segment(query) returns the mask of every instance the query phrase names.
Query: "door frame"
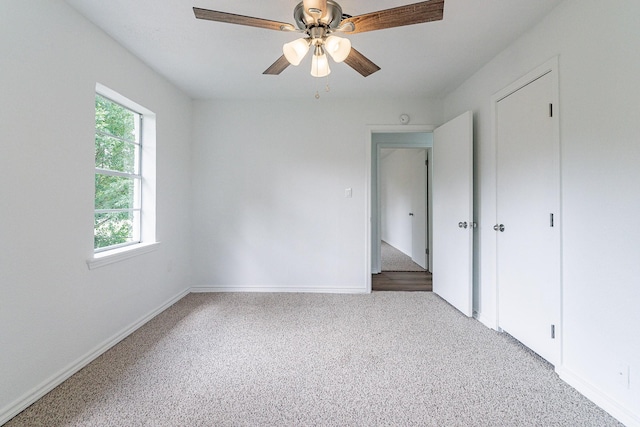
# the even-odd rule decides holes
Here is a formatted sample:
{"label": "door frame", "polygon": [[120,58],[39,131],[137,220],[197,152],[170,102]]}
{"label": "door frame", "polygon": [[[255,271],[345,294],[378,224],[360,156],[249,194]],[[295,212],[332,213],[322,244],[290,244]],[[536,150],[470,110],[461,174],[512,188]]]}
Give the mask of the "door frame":
{"label": "door frame", "polygon": [[[380,133],[432,133],[436,126],[428,125],[368,125],[366,129],[365,139],[366,155],[366,166],[365,187],[366,191],[365,204],[365,274],[366,292],[371,293],[371,276],[376,268],[376,273],[380,272],[380,230],[381,224],[379,216],[380,209],[379,184],[380,148],[426,148],[429,157],[430,147],[425,143],[401,143],[373,142],[373,134]],[[376,209],[371,208],[375,202]],[[377,261],[374,266],[374,259]]]}
{"label": "door frame", "polygon": [[[552,120],[554,144],[557,148],[557,155],[554,159],[554,169],[557,174],[556,181],[558,185],[557,196],[558,218],[555,218],[555,223],[559,229],[558,243],[559,247],[559,274],[558,281],[560,289],[558,293],[559,297],[557,304],[557,314],[558,324],[556,330],[556,339],[558,340],[556,360],[554,364],[558,366],[562,364],[563,320],[562,311],[563,280],[562,217],[562,203],[561,194],[562,190],[561,171],[560,107],[559,100],[559,57],[555,56],[496,93],[491,98],[491,114],[492,138],[496,170],[494,186],[495,192],[494,196],[496,220],[495,224],[498,224],[497,197],[497,155],[498,143],[497,139],[498,129],[498,102],[545,75],[550,74],[552,81],[552,91],[553,115]],[[497,254],[497,236],[495,232],[492,236],[494,251],[494,276],[495,316],[493,328],[499,331],[499,296]]]}

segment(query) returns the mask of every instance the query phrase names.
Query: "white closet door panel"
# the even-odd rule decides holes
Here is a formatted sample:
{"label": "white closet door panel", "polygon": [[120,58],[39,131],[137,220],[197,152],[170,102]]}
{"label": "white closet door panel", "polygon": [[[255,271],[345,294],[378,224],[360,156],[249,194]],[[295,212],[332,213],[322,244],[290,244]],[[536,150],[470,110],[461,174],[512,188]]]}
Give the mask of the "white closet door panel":
{"label": "white closet door panel", "polygon": [[497,265],[499,313],[499,326],[514,337],[552,363],[557,361],[559,340],[552,339],[552,327],[559,328],[559,301],[560,277],[558,181],[558,149],[553,130],[553,119],[550,114],[553,97],[552,74],[546,74],[498,102],[497,112],[497,222],[504,226],[504,231],[497,231]]}

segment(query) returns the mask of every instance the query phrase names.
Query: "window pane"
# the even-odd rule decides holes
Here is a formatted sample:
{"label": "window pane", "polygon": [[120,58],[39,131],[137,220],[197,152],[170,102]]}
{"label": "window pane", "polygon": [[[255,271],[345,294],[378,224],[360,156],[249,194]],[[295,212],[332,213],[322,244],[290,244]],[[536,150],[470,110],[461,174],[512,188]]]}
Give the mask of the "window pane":
{"label": "window pane", "polygon": [[112,176],[100,174],[95,174],[95,209],[135,209],[140,208],[140,179],[134,178]]}
{"label": "window pane", "polygon": [[134,224],[134,212],[119,212],[117,213],[96,213],[94,227],[94,249],[102,248],[114,245],[133,242]]}
{"label": "window pane", "polygon": [[97,133],[95,140],[95,162],[96,168],[104,169],[123,172],[134,174],[138,174],[138,160],[139,146],[135,144],[101,134]]}
{"label": "window pane", "polygon": [[95,208],[94,241],[96,250],[109,249],[117,246],[141,242],[141,195],[142,189],[141,166],[141,139],[142,115],[96,93],[95,102],[95,168]]}
{"label": "window pane", "polygon": [[138,142],[138,122],[139,114],[133,112],[103,97],[96,95],[96,130],[108,133],[114,136],[134,142]]}

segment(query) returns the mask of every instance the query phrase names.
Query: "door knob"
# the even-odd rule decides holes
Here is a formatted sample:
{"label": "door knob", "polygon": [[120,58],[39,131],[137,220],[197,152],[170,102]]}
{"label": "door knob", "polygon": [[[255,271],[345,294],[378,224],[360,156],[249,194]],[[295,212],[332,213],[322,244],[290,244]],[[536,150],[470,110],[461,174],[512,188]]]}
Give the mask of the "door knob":
{"label": "door knob", "polygon": [[459,222],[458,225],[459,228],[464,228],[465,230],[468,226],[467,222]]}
{"label": "door knob", "polygon": [[413,213],[409,213],[409,216],[414,216],[414,214]]}
{"label": "door knob", "polygon": [[498,224],[494,225],[493,229],[496,231],[504,232],[505,228],[506,227],[502,224]]}

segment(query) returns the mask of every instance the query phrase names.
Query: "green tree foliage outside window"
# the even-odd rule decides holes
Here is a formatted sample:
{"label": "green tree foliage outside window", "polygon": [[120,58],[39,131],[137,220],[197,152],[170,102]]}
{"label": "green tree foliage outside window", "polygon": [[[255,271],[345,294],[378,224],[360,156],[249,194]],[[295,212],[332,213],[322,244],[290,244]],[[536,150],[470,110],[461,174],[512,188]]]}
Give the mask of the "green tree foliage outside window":
{"label": "green tree foliage outside window", "polygon": [[140,167],[140,115],[100,95],[96,95],[95,108],[96,131],[95,136],[95,203],[94,248],[99,249],[139,241],[140,199],[141,184]]}

